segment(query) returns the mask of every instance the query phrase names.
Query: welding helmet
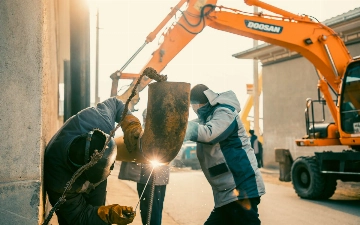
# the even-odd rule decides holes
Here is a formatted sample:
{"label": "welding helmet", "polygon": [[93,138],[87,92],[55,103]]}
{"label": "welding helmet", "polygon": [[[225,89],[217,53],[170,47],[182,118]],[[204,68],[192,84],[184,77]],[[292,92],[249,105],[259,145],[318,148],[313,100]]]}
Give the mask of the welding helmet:
{"label": "welding helmet", "polygon": [[[81,135],[80,140],[74,143],[73,147],[70,147],[69,159],[72,164],[78,167],[86,164],[90,162],[92,154],[96,151],[101,152],[103,149],[106,141],[109,137],[109,135],[98,129],[95,129],[85,134]],[[117,152],[117,147],[112,137],[104,150],[102,157],[91,167],[84,171],[86,178],[90,183],[95,184],[101,182],[107,178],[110,174],[110,172],[113,168]],[[78,161],[81,160],[79,166],[79,162],[73,162],[76,157]],[[81,152],[75,156],[74,151]],[[84,151],[79,151],[79,149],[84,149]],[[71,150],[75,148],[77,150]]]}

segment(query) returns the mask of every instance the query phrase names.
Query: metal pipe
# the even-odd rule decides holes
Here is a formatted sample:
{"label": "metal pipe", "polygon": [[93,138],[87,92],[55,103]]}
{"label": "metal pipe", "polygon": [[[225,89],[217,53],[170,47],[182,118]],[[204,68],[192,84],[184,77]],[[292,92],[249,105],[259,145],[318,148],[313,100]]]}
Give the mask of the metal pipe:
{"label": "metal pipe", "polygon": [[95,105],[100,102],[98,89],[99,77],[98,79],[99,73],[99,28],[99,9],[97,9],[97,14],[96,31],[96,70],[95,87]]}
{"label": "metal pipe", "polygon": [[331,63],[331,64],[333,71],[337,77],[339,76],[334,62],[332,56],[328,47],[327,44],[324,44],[325,49],[328,57]]}
{"label": "metal pipe", "polygon": [[148,42],[144,42],[144,43],[131,57],[122,67],[119,71],[121,73],[130,63],[139,53],[145,46],[147,43]]}
{"label": "metal pipe", "polygon": [[300,16],[284,10],[266,3],[259,0],[244,0],[245,3],[250,6],[257,6],[261,8],[272,12],[280,15],[294,19],[301,20],[306,20],[310,21],[310,19],[305,17]]}
{"label": "metal pipe", "polygon": [[[254,129],[255,133],[258,137],[262,135],[260,133],[259,114],[259,91],[259,86],[258,82],[259,78],[258,69],[258,59],[254,58],[256,59],[253,59],[253,103],[254,123]],[[253,39],[253,47],[257,47],[258,45],[258,40]],[[257,14],[258,12],[258,7],[256,6],[254,6],[254,14]]]}
{"label": "metal pipe", "polygon": [[157,82],[149,85],[146,124],[143,135],[139,139],[137,150],[130,152],[126,149],[124,142],[123,137],[114,138],[117,145],[117,155],[116,159],[120,161],[124,161],[142,163],[148,163],[151,161],[155,160],[161,163],[168,163],[176,157],[182,145],[185,136],[189,113],[190,99],[190,84],[181,82]]}

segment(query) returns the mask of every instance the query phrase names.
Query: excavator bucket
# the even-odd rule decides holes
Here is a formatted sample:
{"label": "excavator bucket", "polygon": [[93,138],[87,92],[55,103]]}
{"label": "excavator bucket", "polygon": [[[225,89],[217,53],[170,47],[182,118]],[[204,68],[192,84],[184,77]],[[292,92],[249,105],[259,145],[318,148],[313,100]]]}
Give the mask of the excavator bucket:
{"label": "excavator bucket", "polygon": [[156,161],[160,163],[167,163],[174,159],[182,146],[186,131],[189,114],[190,94],[190,84],[182,82],[158,82],[149,84],[148,95],[147,114],[144,132],[139,142],[137,150],[132,152],[128,152],[123,142],[123,137],[119,137],[115,139],[118,149],[118,153],[117,160],[125,161],[129,161],[141,163],[149,163],[149,161]]}

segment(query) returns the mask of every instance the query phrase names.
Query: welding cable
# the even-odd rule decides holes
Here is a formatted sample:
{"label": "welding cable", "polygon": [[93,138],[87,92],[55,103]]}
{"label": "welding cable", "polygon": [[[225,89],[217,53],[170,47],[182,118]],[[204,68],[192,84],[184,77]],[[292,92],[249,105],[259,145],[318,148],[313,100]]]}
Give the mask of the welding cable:
{"label": "welding cable", "polygon": [[[152,211],[154,195],[155,187],[155,181],[156,177],[154,172],[154,175],[152,177],[151,182],[152,180],[151,185],[151,189],[149,203],[148,207],[147,224],[150,224]],[[153,170],[155,167],[154,165]]]}

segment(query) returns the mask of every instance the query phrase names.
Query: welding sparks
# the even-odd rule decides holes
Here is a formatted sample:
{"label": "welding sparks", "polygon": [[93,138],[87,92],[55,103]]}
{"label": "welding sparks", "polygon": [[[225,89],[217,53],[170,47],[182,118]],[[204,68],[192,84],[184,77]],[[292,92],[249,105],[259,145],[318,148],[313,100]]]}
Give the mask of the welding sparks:
{"label": "welding sparks", "polygon": [[163,164],[161,163],[156,160],[151,160],[150,163],[152,164],[153,168],[155,168]]}

